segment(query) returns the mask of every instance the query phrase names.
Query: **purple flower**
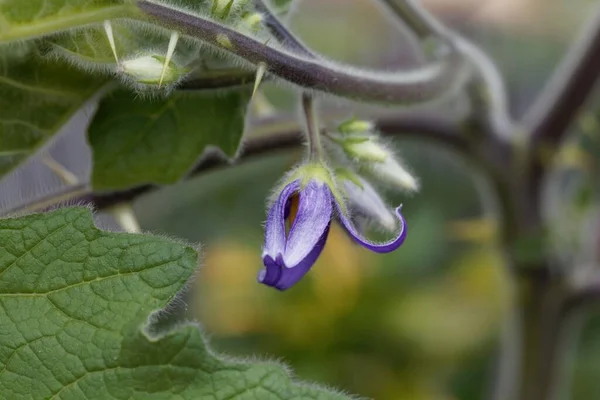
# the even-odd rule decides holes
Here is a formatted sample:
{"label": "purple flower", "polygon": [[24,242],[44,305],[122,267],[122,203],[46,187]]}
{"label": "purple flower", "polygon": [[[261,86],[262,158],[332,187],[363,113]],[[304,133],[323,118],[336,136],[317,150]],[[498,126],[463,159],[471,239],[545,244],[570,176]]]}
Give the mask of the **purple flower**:
{"label": "purple flower", "polygon": [[265,239],[262,258],[265,267],[258,275],[259,282],[281,290],[286,290],[298,282],[310,269],[324,248],[334,211],[339,221],[355,241],[370,250],[379,253],[386,253],[395,250],[404,242],[407,233],[406,224],[398,206],[396,213],[401,223],[400,230],[392,240],[382,243],[376,243],[368,240],[361,235],[345,212],[345,207],[340,204],[327,184],[317,179],[310,179],[304,186],[299,178],[284,186],[278,198],[270,208],[265,228]]}

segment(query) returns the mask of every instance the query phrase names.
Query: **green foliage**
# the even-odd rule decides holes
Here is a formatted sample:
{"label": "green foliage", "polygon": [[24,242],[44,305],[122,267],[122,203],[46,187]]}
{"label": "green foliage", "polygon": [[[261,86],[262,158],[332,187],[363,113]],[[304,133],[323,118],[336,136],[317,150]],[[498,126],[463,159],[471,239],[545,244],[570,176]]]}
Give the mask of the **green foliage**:
{"label": "green foliage", "polygon": [[183,92],[176,92],[167,99],[157,100],[144,100],[125,90],[119,90],[103,99],[89,129],[89,142],[93,150],[93,167],[92,182],[95,189],[118,189],[145,183],[168,184],[176,182],[190,170],[207,147],[213,145],[220,147],[226,155],[232,157],[237,152],[244,128],[245,112],[249,97],[249,91],[233,91],[217,96],[213,93]]}
{"label": "green foliage", "polygon": [[[170,31],[139,22],[145,18],[130,0],[35,0],[29,1],[7,0],[0,2],[0,116],[0,177],[14,168],[54,136],[71,116],[105,83],[116,76],[137,92],[161,89],[158,84],[141,84],[125,74],[125,62],[119,70],[102,22],[111,19],[117,55],[120,61],[158,58],[167,52]],[[104,101],[90,131],[96,165],[94,169],[94,186],[100,189],[120,188],[143,183],[171,183],[177,181],[192,167],[207,145],[219,146],[227,156],[233,156],[237,150],[243,129],[245,107],[249,98],[247,92],[199,94],[176,93],[163,101],[135,101],[136,94],[121,90]],[[191,70],[191,79],[218,79],[239,75],[240,71],[221,55],[209,54],[194,40],[183,38],[178,42],[170,67],[161,82],[170,88]],[[236,24],[252,5],[246,1],[225,4],[226,23]],[[203,15],[210,15],[211,2],[193,2],[185,0],[182,4]],[[120,119],[130,112],[138,114],[125,123]],[[113,164],[111,154],[126,157]],[[116,109],[120,111],[109,117],[103,111]],[[218,88],[219,82],[209,86]],[[118,126],[110,125],[118,120]],[[107,143],[114,137],[115,143]]]}
{"label": "green foliage", "polygon": [[3,322],[0,329],[0,399],[171,399],[343,399],[347,397],[314,387],[293,384],[284,368],[272,363],[250,363],[219,359],[209,351],[197,326],[188,325],[160,336],[152,336],[143,328],[148,315],[155,310],[166,306],[184,286],[195,270],[198,260],[197,252],[188,246],[153,236],[102,232],[94,226],[90,211],[84,208],[70,208],[47,213],[0,221],[0,317]]}
{"label": "green foliage", "polygon": [[64,124],[100,87],[104,79],[90,76],[63,63],[46,61],[33,52],[29,52],[25,57],[8,59],[0,55],[0,176],[4,175],[33,153],[55,135]]}
{"label": "green foliage", "polygon": [[[48,40],[52,50],[52,54],[59,57],[63,57],[79,65],[93,67],[105,64],[114,65],[115,59],[104,28],[102,24],[98,24],[87,27],[85,30],[76,31],[54,36]],[[114,36],[117,55],[121,58],[128,56],[154,43],[149,37],[147,33],[145,39],[141,33],[133,29],[131,25],[119,20],[111,23]],[[162,39],[165,52],[168,41],[168,36],[165,35]]]}
{"label": "green foliage", "polygon": [[0,43],[37,38],[76,27],[113,18],[125,17],[133,14],[135,9],[130,2],[119,0],[5,0],[0,3]]}
{"label": "green foliage", "polygon": [[[112,50],[103,24],[94,24],[81,29],[53,36],[45,40],[49,48],[49,56],[64,59],[90,72],[97,70],[114,72],[117,67],[114,54]],[[120,61],[126,60],[151,53],[166,54],[168,45],[170,32],[166,30],[151,30],[146,26],[126,20],[116,20],[111,22],[115,45],[115,49]],[[202,53],[199,44],[190,40],[179,40],[174,57],[181,64],[188,64],[197,59],[201,55],[206,56],[206,52]]]}

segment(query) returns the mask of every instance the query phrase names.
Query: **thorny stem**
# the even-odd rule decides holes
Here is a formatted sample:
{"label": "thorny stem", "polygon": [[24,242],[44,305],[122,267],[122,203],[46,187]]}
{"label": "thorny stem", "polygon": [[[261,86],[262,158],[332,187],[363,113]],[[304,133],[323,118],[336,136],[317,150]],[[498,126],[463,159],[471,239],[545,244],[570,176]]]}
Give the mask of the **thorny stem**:
{"label": "thorny stem", "polygon": [[323,60],[310,59],[283,49],[269,46],[255,39],[214,21],[173,9],[166,5],[141,0],[136,3],[140,9],[155,19],[157,23],[179,31],[186,35],[196,37],[211,45],[241,58],[255,65],[266,63],[268,73],[306,89],[321,91],[357,100],[370,101],[391,104],[415,104],[427,102],[437,99],[444,93],[456,87],[460,87],[469,71],[461,55],[452,52],[440,61],[418,69],[400,72],[378,72],[358,69]]}
{"label": "thorny stem", "polygon": [[285,27],[264,2],[263,0],[255,0],[254,4],[256,8],[265,18],[264,23],[271,33],[283,47],[303,56],[310,58],[317,58],[317,56],[309,49]]}

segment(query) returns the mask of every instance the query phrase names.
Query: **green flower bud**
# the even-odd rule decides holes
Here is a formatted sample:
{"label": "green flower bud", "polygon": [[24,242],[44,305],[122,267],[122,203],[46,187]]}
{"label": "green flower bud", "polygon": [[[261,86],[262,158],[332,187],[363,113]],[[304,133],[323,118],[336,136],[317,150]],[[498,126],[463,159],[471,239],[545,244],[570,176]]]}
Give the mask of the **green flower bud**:
{"label": "green flower bud", "polygon": [[243,24],[247,27],[252,31],[259,31],[262,26],[262,22],[263,24],[264,17],[262,14],[258,13],[248,13],[243,19]]}
{"label": "green flower bud", "polygon": [[[120,72],[131,77],[138,83],[159,85],[166,59],[164,56],[156,55],[147,55],[140,57],[124,61],[120,63],[119,68]],[[166,67],[162,83],[167,84],[174,83],[181,79],[190,69],[181,67],[171,61]]]}
{"label": "green flower bud", "polygon": [[378,143],[372,138],[369,139],[358,141],[353,140],[345,141],[343,145],[344,150],[348,156],[361,162],[385,162],[390,156],[389,151]]}
{"label": "green flower bud", "polygon": [[223,19],[223,20],[228,18],[230,14],[235,1],[236,0],[213,0],[212,8],[211,13],[213,17]]}
{"label": "green flower bud", "polygon": [[377,136],[366,134],[349,134],[341,135],[329,134],[327,137],[333,142],[338,145],[348,159],[352,160],[361,170],[367,171],[381,181],[392,185],[404,190],[415,191],[419,189],[418,181],[397,161],[394,153],[387,147],[379,141]]}
{"label": "green flower bud", "polygon": [[363,133],[372,131],[375,127],[373,122],[364,120],[359,120],[353,118],[342,123],[337,127],[338,132],[345,134]]}

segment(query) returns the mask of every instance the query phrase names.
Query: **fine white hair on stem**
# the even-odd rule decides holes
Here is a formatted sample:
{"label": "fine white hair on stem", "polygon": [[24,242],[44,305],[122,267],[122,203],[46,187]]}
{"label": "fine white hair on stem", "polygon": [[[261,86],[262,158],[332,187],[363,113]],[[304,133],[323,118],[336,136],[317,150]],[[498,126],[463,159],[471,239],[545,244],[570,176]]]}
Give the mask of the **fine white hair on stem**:
{"label": "fine white hair on stem", "polygon": [[269,73],[308,89],[316,90],[356,99],[386,103],[415,104],[427,102],[436,99],[443,93],[457,86],[462,86],[470,70],[461,55],[452,52],[441,60],[417,69],[395,72],[365,70],[321,59],[310,59],[276,47],[268,46],[252,37],[243,35],[227,26],[205,18],[158,3],[143,0],[138,2],[139,8],[165,25],[179,30],[184,34],[196,37],[214,46],[254,64],[265,62]]}

